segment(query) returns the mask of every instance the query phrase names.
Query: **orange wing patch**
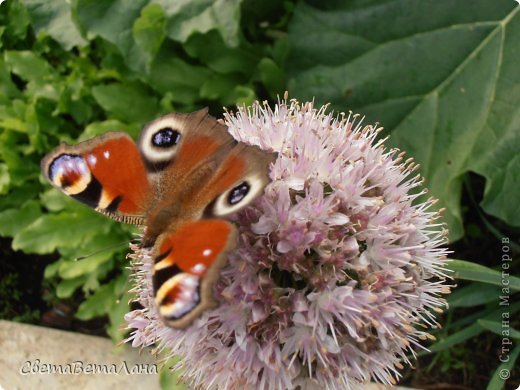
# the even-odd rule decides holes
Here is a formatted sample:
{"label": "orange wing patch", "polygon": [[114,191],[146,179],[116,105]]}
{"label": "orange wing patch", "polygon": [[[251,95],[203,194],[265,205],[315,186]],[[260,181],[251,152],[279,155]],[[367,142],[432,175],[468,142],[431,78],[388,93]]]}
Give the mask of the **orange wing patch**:
{"label": "orange wing patch", "polygon": [[157,240],[156,247],[155,263],[153,273],[153,283],[155,294],[155,300],[159,308],[160,315],[169,326],[177,328],[183,328],[189,325],[203,311],[216,305],[213,296],[212,289],[213,285],[218,278],[219,270],[226,263],[228,251],[235,247],[236,229],[230,222],[222,220],[200,220],[183,224],[174,232],[166,233]]}
{"label": "orange wing patch", "polygon": [[99,207],[105,209],[113,205],[114,200],[118,202],[116,210],[122,213],[131,214],[136,214],[143,213],[149,197],[151,194],[151,188],[147,178],[146,170],[133,140],[126,138],[122,138],[112,139],[95,147],[91,152],[86,153],[84,157],[92,174],[103,185],[103,192]]}
{"label": "orange wing patch", "polygon": [[42,161],[42,170],[49,181],[66,194],[107,215],[117,220],[129,223],[142,224],[144,220],[144,215],[149,208],[153,193],[144,165],[135,143],[125,132],[112,132],[74,146],[63,144],[47,155]]}

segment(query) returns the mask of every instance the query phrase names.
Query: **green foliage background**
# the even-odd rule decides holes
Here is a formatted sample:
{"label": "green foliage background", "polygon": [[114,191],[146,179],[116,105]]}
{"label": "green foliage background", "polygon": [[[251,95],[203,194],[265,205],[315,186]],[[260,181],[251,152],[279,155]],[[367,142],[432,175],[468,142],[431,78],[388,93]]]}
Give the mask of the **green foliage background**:
{"label": "green foliage background", "polygon": [[[126,130],[135,137],[145,122],[170,111],[193,111],[207,105],[216,117],[227,107],[263,99],[274,100],[287,89],[291,97],[329,104],[336,111],[352,110],[366,115],[366,122],[380,122],[392,136],[388,144],[405,150],[419,162],[431,195],[440,199],[453,241],[464,238],[462,210],[470,206],[461,204],[462,184],[470,171],[486,178],[481,210],[515,232],[520,224],[520,9],[514,1],[392,0],[267,1],[241,0],[71,0],[7,0],[0,8],[0,235],[12,238],[12,249],[30,254],[59,254],[59,259],[47,267],[44,278],[55,281],[57,299],[67,299],[81,291],[86,297],[75,315],[81,320],[107,314],[110,318],[109,334],[117,341],[123,336],[118,328],[128,308],[126,248],[110,246],[129,239],[132,228],[115,223],[58,193],[43,181],[39,168],[40,158],[60,142],[75,143],[112,130]],[[478,281],[469,291],[460,293],[454,306],[478,306],[489,302],[484,299],[468,302],[479,288],[496,289],[496,273],[462,262],[453,264],[460,278]],[[494,326],[484,322],[478,330],[492,330]],[[74,259],[89,253],[97,253],[81,262]],[[478,319],[497,309],[492,305]]]}

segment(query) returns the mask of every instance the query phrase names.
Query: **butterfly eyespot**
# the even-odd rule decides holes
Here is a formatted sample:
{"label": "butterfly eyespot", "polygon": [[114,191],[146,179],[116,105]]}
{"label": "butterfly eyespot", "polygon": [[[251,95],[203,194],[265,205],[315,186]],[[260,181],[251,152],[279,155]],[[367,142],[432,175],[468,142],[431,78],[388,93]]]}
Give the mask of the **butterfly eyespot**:
{"label": "butterfly eyespot", "polygon": [[209,216],[224,216],[235,212],[241,209],[251,202],[255,198],[262,193],[263,189],[267,183],[267,179],[258,174],[251,174],[247,176],[240,182],[236,184],[228,190],[217,197],[208,207],[205,211],[205,214]]}
{"label": "butterfly eyespot", "polygon": [[69,154],[61,154],[51,162],[48,168],[48,176],[51,182],[58,187],[60,187],[66,194],[71,195],[77,194],[83,192],[87,187],[91,181],[91,174],[86,162],[81,156]]}
{"label": "butterfly eyespot", "polygon": [[167,148],[178,144],[181,138],[181,135],[179,131],[175,130],[170,127],[165,127],[156,132],[152,137],[152,145],[156,147],[163,148]]}
{"label": "butterfly eyespot", "polygon": [[230,191],[228,195],[228,203],[230,206],[238,204],[240,201],[244,199],[249,192],[251,188],[251,186],[247,183],[249,182],[244,181]]}
{"label": "butterfly eyespot", "polygon": [[158,119],[146,126],[142,132],[138,143],[143,160],[148,171],[153,172],[158,172],[164,170],[174,159],[182,142],[183,132],[183,123],[175,116],[170,115]]}

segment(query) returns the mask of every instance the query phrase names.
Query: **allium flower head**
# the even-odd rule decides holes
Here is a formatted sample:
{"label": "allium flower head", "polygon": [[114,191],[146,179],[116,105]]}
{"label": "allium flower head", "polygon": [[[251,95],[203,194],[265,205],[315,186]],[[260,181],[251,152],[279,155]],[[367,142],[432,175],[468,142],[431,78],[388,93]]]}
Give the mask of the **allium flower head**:
{"label": "allium flower head", "polygon": [[357,115],[335,115],[307,104],[283,100],[272,110],[265,104],[256,103],[250,108],[242,107],[235,113],[226,113],[225,121],[236,140],[279,153],[270,173],[271,182],[257,201],[234,217],[240,232],[238,247],[231,253],[214,291],[220,307],[205,313],[186,330],[173,330],[161,322],[153,301],[151,275],[152,260],[148,251],[135,248],[134,261],[136,290],[144,309],[133,311],[126,316],[133,346],[155,345],[183,358],[175,368],[182,368],[184,379],[192,385],[208,389],[290,389],[295,388],[344,389],[369,380],[390,384],[399,378],[399,369],[429,335],[424,329],[437,326],[434,315],[446,302],[440,295],[450,291],[445,282],[446,232],[437,212],[432,210],[435,201],[416,202],[426,191],[415,190],[423,184],[414,163],[396,150],[387,150],[376,137],[380,130],[373,126],[363,126]]}

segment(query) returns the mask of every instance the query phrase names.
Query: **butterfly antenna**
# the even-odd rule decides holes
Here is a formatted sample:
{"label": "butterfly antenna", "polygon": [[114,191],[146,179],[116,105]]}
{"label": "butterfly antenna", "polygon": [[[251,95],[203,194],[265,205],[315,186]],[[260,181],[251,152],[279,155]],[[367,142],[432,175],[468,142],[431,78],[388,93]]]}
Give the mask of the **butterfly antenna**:
{"label": "butterfly antenna", "polygon": [[111,245],[100,249],[89,254],[84,256],[80,256],[76,258],[75,257],[75,261],[85,260],[86,259],[93,256],[108,250],[111,249],[125,245],[128,245],[128,241],[126,240],[127,241],[120,242],[116,244]]}

